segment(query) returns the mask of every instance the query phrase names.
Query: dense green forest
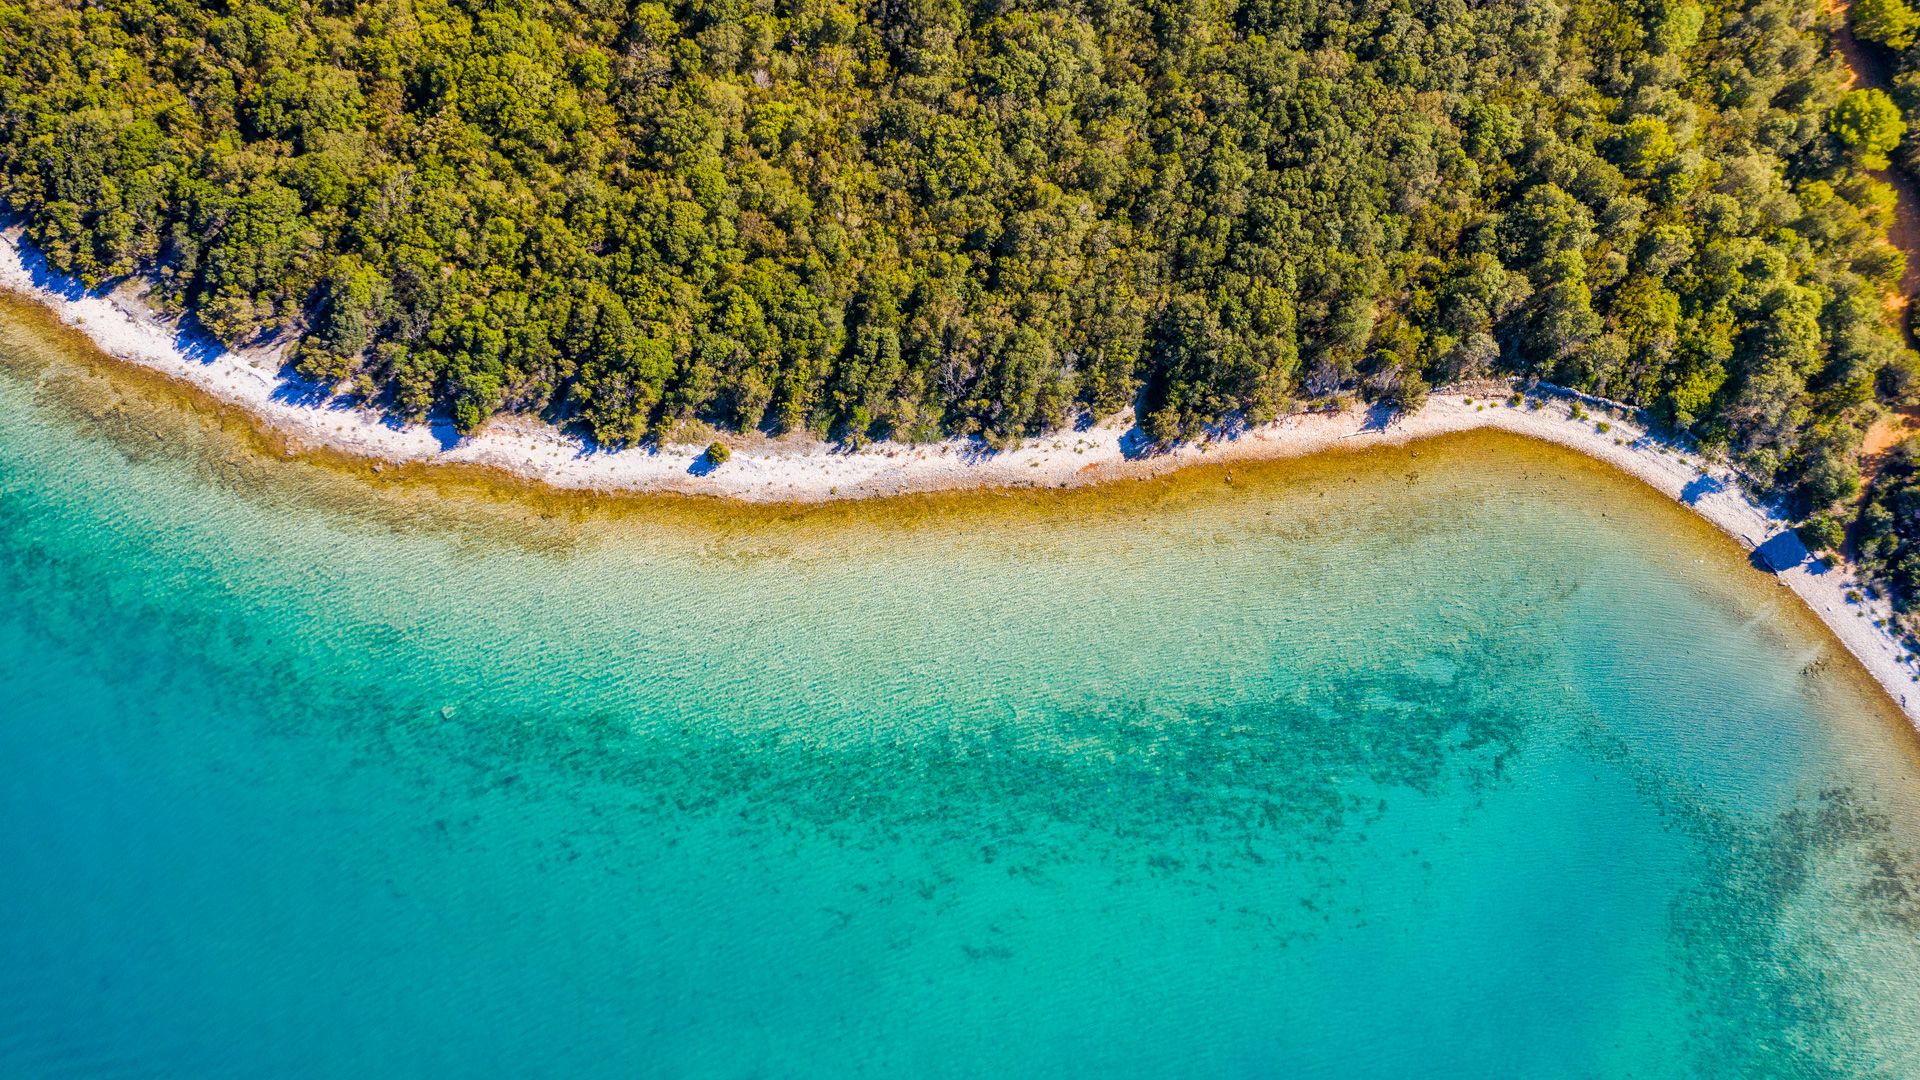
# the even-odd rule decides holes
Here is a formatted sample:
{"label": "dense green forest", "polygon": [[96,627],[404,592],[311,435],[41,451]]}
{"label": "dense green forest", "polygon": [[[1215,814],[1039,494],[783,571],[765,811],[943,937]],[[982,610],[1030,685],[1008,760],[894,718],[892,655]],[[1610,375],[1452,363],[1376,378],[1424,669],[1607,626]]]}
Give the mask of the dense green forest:
{"label": "dense green forest", "polygon": [[994,442],[1139,402],[1143,427],[1157,441],[1342,395],[1413,406],[1432,383],[1517,372],[1643,405],[1811,510],[1856,496],[1860,434],[1883,407],[1920,392],[1889,298],[1905,261],[1885,240],[1894,196],[1866,172],[1897,152],[1904,124],[1885,94],[1845,90],[1821,0],[1242,0],[698,0],[634,3],[605,0],[17,1],[0,4],[0,193],[56,268],[96,284],[151,270],[161,306],[190,312],[222,342],[292,338],[299,372],[410,417],[444,408],[467,431],[501,410],[536,410],[612,444],[643,439],[679,417],[849,439],[976,433]]}

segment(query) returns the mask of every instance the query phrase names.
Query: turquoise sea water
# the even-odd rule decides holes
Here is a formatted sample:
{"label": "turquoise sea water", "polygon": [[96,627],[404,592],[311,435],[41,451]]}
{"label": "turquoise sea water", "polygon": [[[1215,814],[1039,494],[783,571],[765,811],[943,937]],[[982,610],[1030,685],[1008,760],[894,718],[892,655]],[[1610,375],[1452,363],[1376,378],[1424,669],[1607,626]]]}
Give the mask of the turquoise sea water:
{"label": "turquoise sea water", "polygon": [[1290,1076],[1920,1076],[1920,782],[1914,740],[1786,595],[1685,513],[1561,452],[1489,435],[1394,452],[1082,494],[917,502],[821,512],[731,512],[681,504],[604,513],[571,500],[490,501],[256,457],[229,436],[91,380],[17,318],[0,326],[0,906],[0,1074],[40,1076],[1227,1075]]}

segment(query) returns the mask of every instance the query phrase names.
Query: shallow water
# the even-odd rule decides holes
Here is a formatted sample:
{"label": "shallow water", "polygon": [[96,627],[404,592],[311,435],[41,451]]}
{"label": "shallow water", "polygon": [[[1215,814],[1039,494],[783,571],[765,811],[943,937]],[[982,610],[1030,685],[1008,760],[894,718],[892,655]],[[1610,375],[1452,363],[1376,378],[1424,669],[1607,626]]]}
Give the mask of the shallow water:
{"label": "shallow water", "polygon": [[1815,621],[1708,527],[1632,482],[1557,449],[1496,435],[1080,492],[933,498],[818,510],[738,510],[687,501],[603,505],[272,457],[219,416],[194,416],[125,375],[105,377],[41,319],[0,306],[0,813],[0,1072],[9,1075],[877,1075],[1920,1076],[1920,773],[1913,737]]}

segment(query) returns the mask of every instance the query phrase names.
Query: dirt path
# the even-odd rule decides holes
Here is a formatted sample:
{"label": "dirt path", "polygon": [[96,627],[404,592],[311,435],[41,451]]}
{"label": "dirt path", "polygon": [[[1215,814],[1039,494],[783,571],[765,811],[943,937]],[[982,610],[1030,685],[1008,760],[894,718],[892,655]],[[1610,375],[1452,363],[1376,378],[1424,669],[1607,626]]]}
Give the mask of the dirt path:
{"label": "dirt path", "polygon": [[[1909,342],[1917,344],[1909,301],[1920,289],[1920,186],[1905,169],[1897,165],[1874,174],[1892,188],[1896,195],[1895,217],[1888,235],[1889,242],[1905,253],[1907,260],[1898,295],[1889,300],[1898,313]],[[1828,4],[1836,19],[1834,43],[1849,73],[1848,85],[1891,91],[1891,58],[1882,47],[1859,39],[1848,24],[1845,3],[1836,2]],[[1920,430],[1920,410],[1909,409],[1892,412],[1868,428],[1861,448],[1867,481],[1870,485],[1882,453]]]}
{"label": "dirt path", "polygon": [[[1909,257],[1901,283],[1900,305],[1904,312],[1908,299],[1920,290],[1920,187],[1906,170],[1897,165],[1874,174],[1893,188],[1897,197],[1895,218],[1888,239]],[[1831,6],[1836,16],[1835,45],[1850,73],[1849,85],[1891,91],[1891,59],[1880,46],[1859,40],[1848,24],[1845,4],[1836,3]]]}

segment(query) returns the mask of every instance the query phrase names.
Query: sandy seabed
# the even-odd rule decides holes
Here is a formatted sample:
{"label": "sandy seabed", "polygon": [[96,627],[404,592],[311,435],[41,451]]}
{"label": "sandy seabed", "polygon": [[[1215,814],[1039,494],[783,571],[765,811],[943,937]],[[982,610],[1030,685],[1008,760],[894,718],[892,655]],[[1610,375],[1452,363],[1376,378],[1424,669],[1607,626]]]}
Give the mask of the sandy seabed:
{"label": "sandy seabed", "polygon": [[1730,469],[1661,441],[1628,417],[1580,412],[1557,395],[1532,395],[1521,405],[1509,405],[1506,387],[1455,388],[1434,393],[1418,413],[1389,416],[1362,410],[1302,413],[1212,440],[1145,455],[1130,414],[1028,440],[1015,448],[989,453],[968,439],[921,446],[882,442],[851,452],[807,436],[727,438],[733,455],[722,467],[708,467],[703,445],[602,451],[535,419],[503,417],[472,437],[457,439],[445,425],[400,425],[370,409],[320,402],[282,377],[283,353],[276,349],[229,351],[189,337],[156,316],[125,290],[100,296],[52,273],[13,228],[0,233],[0,286],[41,303],[112,356],[180,379],[224,402],[243,408],[292,443],[393,462],[479,465],[564,488],[614,492],[681,492],[756,502],[809,502],[967,488],[1072,486],[1162,473],[1189,464],[1264,460],[1406,442],[1487,427],[1559,444],[1606,462],[1683,503],[1762,558],[1834,633],[1916,726],[1920,728],[1920,671],[1883,623],[1891,614],[1884,600],[1848,598],[1859,582],[1851,566],[1826,567],[1811,557],[1778,513],[1747,496]]}

